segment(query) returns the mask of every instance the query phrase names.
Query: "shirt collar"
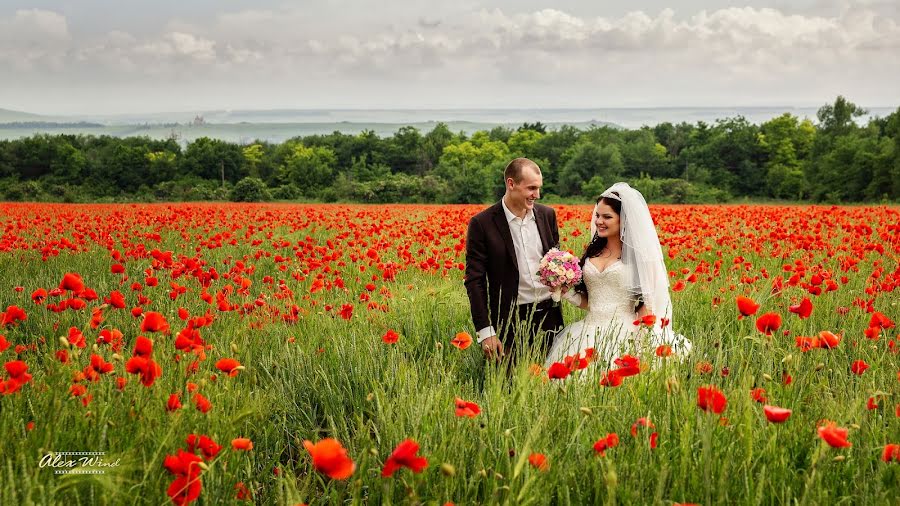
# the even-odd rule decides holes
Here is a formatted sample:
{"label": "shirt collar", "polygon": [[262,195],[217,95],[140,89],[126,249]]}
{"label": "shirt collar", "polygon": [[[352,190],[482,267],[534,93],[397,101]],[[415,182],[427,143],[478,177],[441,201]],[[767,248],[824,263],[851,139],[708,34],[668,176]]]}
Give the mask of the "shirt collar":
{"label": "shirt collar", "polygon": [[[514,213],[513,214],[505,204],[505,200],[501,197],[501,204],[508,223],[519,217],[517,217]],[[535,221],[533,209],[529,209],[526,213],[525,217],[524,222],[531,221]]]}

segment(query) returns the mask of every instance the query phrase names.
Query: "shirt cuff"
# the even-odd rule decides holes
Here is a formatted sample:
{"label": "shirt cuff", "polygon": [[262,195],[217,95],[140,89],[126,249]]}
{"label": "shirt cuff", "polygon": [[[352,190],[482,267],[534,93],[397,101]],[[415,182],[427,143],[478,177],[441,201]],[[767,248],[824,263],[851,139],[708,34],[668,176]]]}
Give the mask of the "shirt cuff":
{"label": "shirt cuff", "polygon": [[496,335],[496,332],[493,326],[489,326],[479,330],[477,333],[477,343],[480,344],[485,340],[491,337]]}

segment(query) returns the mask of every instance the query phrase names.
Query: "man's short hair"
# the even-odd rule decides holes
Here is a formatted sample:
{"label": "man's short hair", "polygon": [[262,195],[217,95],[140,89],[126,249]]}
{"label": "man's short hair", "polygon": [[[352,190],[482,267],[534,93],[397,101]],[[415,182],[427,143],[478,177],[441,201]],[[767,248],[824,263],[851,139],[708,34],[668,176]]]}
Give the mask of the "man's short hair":
{"label": "man's short hair", "polygon": [[504,173],[504,181],[510,178],[512,178],[514,182],[518,183],[522,181],[523,177],[523,172],[525,168],[532,168],[540,174],[540,169],[538,165],[528,158],[521,157],[512,160],[506,167]]}

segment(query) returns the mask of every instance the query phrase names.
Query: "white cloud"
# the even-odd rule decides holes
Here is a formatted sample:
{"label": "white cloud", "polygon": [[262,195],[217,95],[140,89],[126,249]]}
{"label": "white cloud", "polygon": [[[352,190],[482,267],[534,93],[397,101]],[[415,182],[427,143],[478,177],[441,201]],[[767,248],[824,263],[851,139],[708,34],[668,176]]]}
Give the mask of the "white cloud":
{"label": "white cloud", "polygon": [[[140,36],[116,29],[101,35],[72,35],[62,14],[41,10],[20,10],[5,18],[0,15],[0,63],[12,64],[12,70],[0,68],[0,79],[19,77],[32,83],[59,76],[81,79],[85,86],[112,80],[119,89],[193,83],[196,89],[238,81],[244,89],[284,99],[296,94],[332,103],[356,89],[361,101],[374,89],[398,105],[415,106],[405,101],[464,103],[472,95],[486,102],[523,101],[556,93],[572,103],[598,104],[598,96],[618,101],[633,94],[660,103],[718,96],[738,100],[749,93],[756,93],[758,102],[789,100],[837,90],[852,97],[854,89],[865,90],[873,99],[900,101],[895,84],[900,78],[900,12],[872,2],[847,4],[832,16],[787,12],[774,8],[735,7],[687,13],[666,9],[654,14],[638,10],[614,17],[575,15],[555,8],[518,12],[478,8],[420,13],[387,24],[369,20],[327,23],[303,10],[289,6],[221,13],[202,23],[175,18]],[[351,8],[346,1],[334,8]]]}
{"label": "white cloud", "polygon": [[55,12],[37,9],[18,10],[9,18],[0,18],[0,65],[8,65],[17,71],[28,71],[37,67],[59,68],[64,62],[64,57],[69,48],[70,35],[66,18]]}

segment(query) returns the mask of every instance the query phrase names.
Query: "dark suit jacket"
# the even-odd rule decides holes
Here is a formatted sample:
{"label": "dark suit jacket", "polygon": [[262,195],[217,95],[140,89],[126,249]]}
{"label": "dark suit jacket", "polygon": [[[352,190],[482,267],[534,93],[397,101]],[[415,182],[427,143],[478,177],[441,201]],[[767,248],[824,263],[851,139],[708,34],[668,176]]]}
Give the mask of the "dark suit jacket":
{"label": "dark suit jacket", "polygon": [[[472,318],[476,331],[491,325],[501,334],[518,295],[519,275],[516,255],[508,223],[501,203],[499,202],[476,215],[469,221],[466,243],[466,261],[465,284],[470,304]],[[559,243],[559,235],[555,212],[552,208],[535,203],[534,210],[535,220],[542,243],[542,250],[544,254]]]}

